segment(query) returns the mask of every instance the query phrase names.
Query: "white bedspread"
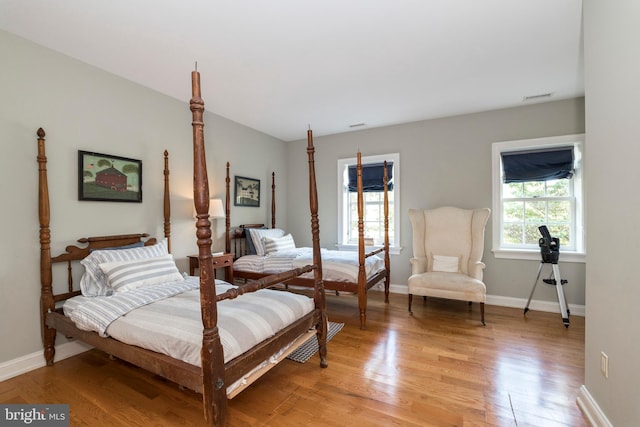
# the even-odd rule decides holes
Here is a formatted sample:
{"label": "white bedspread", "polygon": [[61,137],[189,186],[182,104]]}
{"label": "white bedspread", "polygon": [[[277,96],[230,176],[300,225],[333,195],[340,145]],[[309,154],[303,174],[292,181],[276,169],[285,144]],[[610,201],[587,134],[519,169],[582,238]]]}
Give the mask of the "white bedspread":
{"label": "white bedspread", "polygon": [[[118,295],[118,301],[112,297],[74,297],[64,304],[65,314],[73,318],[81,318],[84,322],[80,328],[93,330],[123,342],[165,354],[197,366],[201,365],[200,353],[202,341],[202,324],[199,297],[199,277],[189,277],[177,287],[175,283],[151,287],[174,289],[178,287],[191,288],[169,297],[165,296],[151,303],[145,303],[121,315],[115,314],[129,306],[136,306],[145,299],[135,290]],[[262,290],[218,303],[218,327],[224,351],[224,363],[247,351],[314,309],[314,301],[306,296],[273,290]],[[216,279],[216,292],[221,293],[233,286],[225,282]],[[100,301],[109,300],[106,310]],[[166,292],[155,288],[155,293],[162,294]],[[106,321],[106,328],[102,330]]]}
{"label": "white bedspread", "polygon": [[[233,265],[234,270],[270,274],[283,272],[295,268],[303,267],[313,263],[313,249],[304,247],[291,250],[274,252],[266,256],[250,255],[244,256],[235,261]],[[357,282],[358,269],[359,265],[358,253],[353,251],[342,251],[323,249],[321,251],[323,270],[323,279],[332,281]],[[374,255],[365,259],[365,273],[368,278],[384,268],[384,260],[378,256]],[[301,277],[313,277],[313,272],[302,275]]]}

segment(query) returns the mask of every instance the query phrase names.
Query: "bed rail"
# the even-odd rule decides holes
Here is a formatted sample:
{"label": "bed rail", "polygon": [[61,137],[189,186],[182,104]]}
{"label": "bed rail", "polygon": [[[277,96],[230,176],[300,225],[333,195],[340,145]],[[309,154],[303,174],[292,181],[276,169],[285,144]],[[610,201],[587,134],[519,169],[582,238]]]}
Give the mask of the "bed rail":
{"label": "bed rail", "polygon": [[232,288],[221,294],[216,296],[216,300],[219,301],[227,299],[234,299],[244,294],[254,292],[258,290],[268,288],[274,285],[279,284],[315,269],[315,266],[308,265],[304,267],[295,269],[265,277],[240,285],[236,288]]}

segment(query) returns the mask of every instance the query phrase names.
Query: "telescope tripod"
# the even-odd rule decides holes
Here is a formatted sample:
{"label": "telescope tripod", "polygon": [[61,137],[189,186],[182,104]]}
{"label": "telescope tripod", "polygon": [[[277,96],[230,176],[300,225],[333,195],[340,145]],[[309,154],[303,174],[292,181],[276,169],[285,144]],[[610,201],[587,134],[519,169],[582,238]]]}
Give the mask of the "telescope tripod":
{"label": "telescope tripod", "polygon": [[[570,312],[567,306],[563,285],[567,283],[567,280],[561,279],[558,263],[551,263],[552,270],[548,279],[543,279],[544,283],[550,284],[556,286],[557,293],[564,327],[569,328],[569,318]],[[544,264],[549,264],[548,262],[542,261],[540,264],[534,285],[524,310],[525,316],[529,309],[529,305],[540,277],[542,269]]]}

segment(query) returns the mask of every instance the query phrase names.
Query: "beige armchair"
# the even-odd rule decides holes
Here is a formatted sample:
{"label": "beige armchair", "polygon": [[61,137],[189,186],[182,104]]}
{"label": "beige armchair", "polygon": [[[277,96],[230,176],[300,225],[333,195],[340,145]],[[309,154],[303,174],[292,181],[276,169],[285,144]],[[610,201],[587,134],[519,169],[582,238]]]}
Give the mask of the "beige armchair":
{"label": "beige armchair", "polygon": [[431,210],[423,210],[409,209],[409,216],[413,229],[413,256],[410,260],[412,267],[412,274],[408,280],[408,306],[410,314],[413,295],[460,300],[480,303],[481,321],[484,326],[484,304],[486,300],[486,287],[482,280],[485,265],[482,261],[484,246],[484,230],[490,214],[490,209],[486,208],[470,210],[453,207],[443,207]]}

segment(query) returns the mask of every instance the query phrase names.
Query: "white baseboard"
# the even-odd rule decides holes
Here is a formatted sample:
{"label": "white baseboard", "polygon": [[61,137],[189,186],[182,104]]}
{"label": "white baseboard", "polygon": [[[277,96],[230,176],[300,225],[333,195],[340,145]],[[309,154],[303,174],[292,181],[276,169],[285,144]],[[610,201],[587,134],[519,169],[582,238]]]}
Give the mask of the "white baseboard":
{"label": "white baseboard", "polygon": [[[46,365],[42,349],[35,352],[0,364],[0,381],[3,381]],[[70,341],[55,347],[55,360],[58,361],[85,352],[93,347],[77,341]]]}
{"label": "white baseboard", "polygon": [[[507,307],[520,308],[524,310],[527,300],[522,298],[502,297],[504,296],[487,295],[487,304]],[[529,307],[530,310],[534,310],[548,312],[557,313],[561,312],[559,303],[557,302],[535,300],[531,300]],[[581,305],[569,304],[568,307],[570,314],[582,317],[585,317],[585,306]]]}
{"label": "white baseboard", "polygon": [[614,427],[611,423],[588,391],[585,385],[582,385],[579,390],[576,400],[578,405],[589,422],[590,425],[594,427]]}
{"label": "white baseboard", "polygon": [[[487,299],[486,304],[500,306],[525,309],[523,308],[526,306],[527,300],[523,298],[503,297],[504,296],[487,295]],[[556,313],[560,313],[560,307],[558,302],[532,300],[528,309],[533,310]],[[570,314],[582,317],[585,317],[585,306],[570,304],[568,307]],[[407,285],[390,284],[390,293],[404,294],[408,294]],[[377,283],[372,289],[374,290],[383,291],[384,288],[382,283]]]}

